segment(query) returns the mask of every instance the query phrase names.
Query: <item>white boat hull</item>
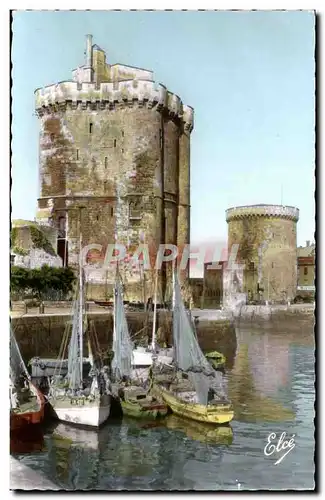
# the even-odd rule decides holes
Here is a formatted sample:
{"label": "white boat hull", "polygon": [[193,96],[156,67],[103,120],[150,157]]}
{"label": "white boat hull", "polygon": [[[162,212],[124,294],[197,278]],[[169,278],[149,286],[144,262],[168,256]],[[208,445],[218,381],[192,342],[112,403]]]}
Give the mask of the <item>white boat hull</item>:
{"label": "white boat hull", "polygon": [[[51,377],[59,374],[64,377],[68,371],[68,360],[66,359],[62,360],[46,358],[32,358],[29,363],[31,367],[31,376],[36,379],[44,377]],[[83,359],[84,368],[88,365],[90,365],[90,361],[87,357]]]}
{"label": "white boat hull", "polygon": [[78,425],[94,427],[97,428],[107,420],[110,414],[111,402],[111,395],[104,395],[92,402],[86,400],[84,404],[79,405],[75,404],[71,404],[71,398],[69,397],[57,400],[49,399],[49,401],[54,411],[57,418],[61,421]]}
{"label": "white boat hull", "polygon": [[152,365],[152,353],[150,352],[134,350],[133,353],[133,358],[132,362],[133,366],[138,367],[148,367]]}
{"label": "white boat hull", "polygon": [[[153,353],[144,349],[139,348],[133,350],[133,358],[132,362],[133,366],[137,368],[144,367],[150,367],[153,362],[152,356],[153,358]],[[173,349],[163,349],[158,352],[157,358],[157,362],[163,364],[171,364],[173,360]]]}

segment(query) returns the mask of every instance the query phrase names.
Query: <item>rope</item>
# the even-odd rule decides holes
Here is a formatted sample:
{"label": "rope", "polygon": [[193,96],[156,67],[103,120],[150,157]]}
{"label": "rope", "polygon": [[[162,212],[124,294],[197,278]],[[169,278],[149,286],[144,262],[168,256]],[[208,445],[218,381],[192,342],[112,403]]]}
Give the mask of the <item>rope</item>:
{"label": "rope", "polygon": [[[57,360],[61,362],[57,364],[54,370],[54,376],[56,376],[58,369],[58,374],[60,374],[62,368],[64,357],[68,343],[70,326],[69,323],[66,326],[61,344]],[[78,296],[78,286],[75,291],[74,301],[77,300]]]}
{"label": "rope", "polygon": [[61,344],[59,354],[57,360],[61,363],[59,363],[55,366],[54,373],[54,378],[57,374],[57,371],[59,375],[60,375],[63,363],[65,353],[68,341],[69,336],[68,334],[69,326],[67,325],[65,329],[63,340]]}
{"label": "rope", "polygon": [[148,326],[144,326],[144,327],[132,335],[131,340],[132,340],[138,335],[145,330],[149,329],[148,328]]}
{"label": "rope", "polygon": [[96,354],[97,354],[99,358],[102,365],[103,365],[103,353],[106,352],[102,350],[99,343],[95,328],[94,322],[92,321],[91,320],[89,327],[89,331],[90,345],[92,339],[94,342],[95,355]]}

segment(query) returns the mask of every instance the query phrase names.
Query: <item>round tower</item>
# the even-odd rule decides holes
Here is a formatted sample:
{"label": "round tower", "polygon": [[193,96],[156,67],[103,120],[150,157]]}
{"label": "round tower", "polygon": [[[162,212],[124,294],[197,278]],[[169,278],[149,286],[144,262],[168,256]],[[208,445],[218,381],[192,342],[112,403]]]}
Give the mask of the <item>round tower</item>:
{"label": "round tower", "polygon": [[[103,247],[102,258],[105,254],[107,245],[117,242],[127,246],[131,254],[140,242],[146,243],[154,253],[159,244],[169,243],[181,245],[189,243],[189,172],[190,166],[189,139],[193,126],[193,109],[183,104],[178,96],[168,91],[165,86],[153,82],[153,72],[118,64],[107,65],[105,53],[97,45],[93,45],[90,34],[87,38],[85,65],[73,71],[74,81],[61,82],[35,91],[36,111],[41,123],[40,142],[40,191],[38,219],[47,219],[50,199],[52,223],[60,229],[60,250],[69,265],[77,265],[79,252],[79,233],[81,228],[83,246],[97,243]],[[140,300],[145,298],[137,275],[128,275],[129,286],[128,290],[129,298]],[[161,276],[161,288],[165,289],[166,270]],[[103,285],[107,277],[106,271],[96,283]],[[148,285],[145,295],[152,296],[152,291]],[[147,279],[151,281],[152,273],[147,273]],[[103,297],[103,290],[95,293]]]}
{"label": "round tower", "polygon": [[249,301],[256,300],[284,301],[293,300],[296,294],[297,282],[297,238],[296,225],[299,218],[299,210],[294,207],[278,205],[267,205],[244,206],[231,208],[226,211],[226,218],[228,225],[228,253],[235,257],[236,249],[233,245],[238,245],[236,263],[241,265],[236,273],[238,274],[239,292],[245,292]]}

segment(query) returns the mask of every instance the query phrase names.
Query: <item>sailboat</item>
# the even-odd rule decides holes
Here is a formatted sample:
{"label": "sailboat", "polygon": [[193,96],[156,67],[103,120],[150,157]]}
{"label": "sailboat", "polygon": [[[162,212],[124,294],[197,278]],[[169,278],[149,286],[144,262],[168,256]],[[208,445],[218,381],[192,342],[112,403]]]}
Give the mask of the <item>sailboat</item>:
{"label": "sailboat", "polygon": [[[72,324],[72,330],[68,350],[68,370],[65,376],[60,372],[60,363],[58,363],[58,375],[53,376],[50,382],[48,398],[56,416],[59,420],[75,424],[94,427],[98,427],[109,418],[111,403],[111,388],[109,376],[109,368],[103,365],[101,359],[92,352],[92,341],[86,319],[84,299],[83,276],[80,251],[79,276],[79,285],[76,298],[73,305]],[[88,341],[89,359],[91,367],[87,375],[85,373],[84,357],[83,357],[85,337],[87,333]],[[63,361],[66,347],[68,341],[68,336],[64,336],[61,351]],[[80,249],[81,251],[81,234],[80,236]]]}
{"label": "sailboat", "polygon": [[10,413],[10,430],[13,431],[24,428],[33,424],[38,424],[42,422],[44,418],[45,399],[41,392],[32,384],[29,374],[23,360],[16,340],[12,329],[10,329]]}
{"label": "sailboat", "polygon": [[137,378],[133,369],[134,365],[133,354],[133,344],[130,337],[124,308],[122,292],[122,287],[117,267],[114,295],[114,318],[113,341],[113,348],[114,356],[111,364],[111,368],[113,383],[113,389],[115,396],[119,399],[122,409],[124,415],[139,418],[155,418],[166,415],[168,411],[168,407],[157,397],[150,395],[150,387],[145,388],[145,383]]}
{"label": "sailboat", "polygon": [[181,295],[179,283],[175,272],[175,305],[173,315],[173,333],[175,374],[174,379],[159,383],[155,382],[155,377],[153,369],[153,383],[152,390],[153,394],[161,396],[166,403],[176,415],[182,416],[197,421],[216,424],[224,424],[229,422],[233,419],[234,413],[232,406],[225,396],[220,380],[221,375],[215,371],[205,357],[201,350],[193,330],[193,325],[185,308]]}
{"label": "sailboat", "polygon": [[[148,376],[149,372],[149,369],[152,365],[154,360],[158,363],[164,365],[168,365],[172,363],[173,359],[173,348],[159,348],[157,344],[157,333],[156,329],[157,317],[157,300],[158,278],[158,270],[156,270],[155,280],[154,297],[153,325],[152,332],[152,337],[151,344],[147,348],[139,346],[133,350],[133,359],[134,367],[138,369],[142,369],[142,372],[147,369],[147,374],[144,376]],[[173,285],[173,292],[174,290],[174,283]]]}

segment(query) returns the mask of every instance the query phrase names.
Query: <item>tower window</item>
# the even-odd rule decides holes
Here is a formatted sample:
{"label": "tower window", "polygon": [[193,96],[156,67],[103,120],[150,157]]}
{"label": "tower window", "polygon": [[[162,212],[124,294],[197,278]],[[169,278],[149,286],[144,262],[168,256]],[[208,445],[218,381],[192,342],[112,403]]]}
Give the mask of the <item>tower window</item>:
{"label": "tower window", "polygon": [[114,139],[114,149],[116,146],[116,139]]}
{"label": "tower window", "polygon": [[124,131],[122,129],[122,137],[124,137]]}
{"label": "tower window", "polygon": [[108,159],[106,156],[105,158],[105,168],[107,168],[108,163]]}
{"label": "tower window", "polygon": [[93,125],[91,122],[89,125],[89,133],[92,134]]}
{"label": "tower window", "polygon": [[99,221],[99,215],[97,215],[96,218],[97,221]]}
{"label": "tower window", "polygon": [[79,151],[77,148],[76,153],[76,159],[79,160]]}
{"label": "tower window", "polygon": [[115,215],[114,214],[114,209],[115,208],[111,207],[111,216]]}
{"label": "tower window", "polygon": [[304,274],[305,276],[308,275],[308,267],[304,267]]}

